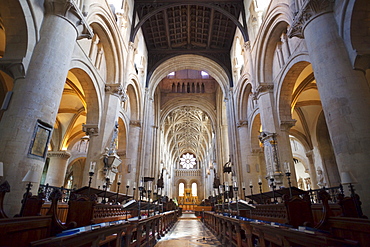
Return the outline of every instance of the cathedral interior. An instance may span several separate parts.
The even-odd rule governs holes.
[[[70,0],[11,1],[0,0],[0,233],[0,246],[154,246],[161,235],[168,231],[183,213],[194,213],[224,246],[363,246],[370,238],[370,138],[370,3],[366,0]],[[78,239],[58,237],[61,232],[76,227],[114,221],[114,227],[100,226],[100,239],[93,229],[83,231],[92,242],[77,245]],[[287,228],[310,227],[309,232],[288,232]],[[29,228],[15,233],[12,229],[28,224]],[[318,234],[316,243],[310,238],[310,234]],[[282,224],[270,230],[270,223]],[[67,241],[62,245],[53,243]]]

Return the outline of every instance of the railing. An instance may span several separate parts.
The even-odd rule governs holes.
[[[66,203],[69,201],[70,193],[74,190],[72,189],[67,189],[63,187],[50,186],[49,184],[43,185],[44,184],[40,184],[39,189],[39,193],[44,193],[45,195],[45,200],[46,202],[50,202],[49,197],[51,193],[54,189],[59,189],[62,193],[62,198],[59,200]]]
[[[324,186],[325,191],[330,195],[330,199],[329,202],[332,203],[337,203],[337,198],[339,194],[343,194],[343,187],[344,186],[340,185],[336,187],[326,188]],[[321,203],[321,201],[318,196],[318,193],[323,189],[317,189],[313,190],[310,190],[308,191],[310,196],[311,203]]]

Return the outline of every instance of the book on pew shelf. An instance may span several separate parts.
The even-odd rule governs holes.
[[[127,208],[128,207],[137,201],[135,200],[131,200],[122,205],[123,208]]]

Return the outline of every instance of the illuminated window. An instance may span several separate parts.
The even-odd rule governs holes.
[[[207,72],[203,71],[201,71],[201,75],[203,79],[205,79],[209,78],[209,74]]]
[[[192,154],[187,153],[182,155],[182,158],[180,158],[180,165],[181,165],[183,169],[193,169],[196,164],[196,158],[192,155],[194,154]]]
[[[184,196],[184,183],[180,183],[179,186],[179,196]]]
[[[197,196],[197,184],[196,183],[192,183],[192,196],[195,197]]]

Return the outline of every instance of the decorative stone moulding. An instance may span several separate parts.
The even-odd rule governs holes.
[[[241,120],[237,122],[237,126],[238,128],[241,127],[245,126],[246,128],[248,125],[248,121],[246,120]]]
[[[135,120],[131,120],[130,123],[130,125],[138,127],[141,127],[141,121]]]

